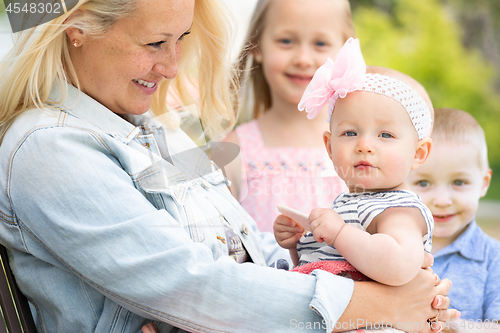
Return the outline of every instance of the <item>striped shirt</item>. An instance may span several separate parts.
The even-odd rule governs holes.
[[[425,251],[430,252],[432,244],[433,217],[429,209],[424,205],[419,196],[412,192],[402,190],[392,191],[356,193],[341,193],[335,200],[331,208],[337,212],[342,217],[345,222],[362,230],[366,230],[375,217],[387,209],[394,207],[405,207],[418,208],[425,220],[427,227],[427,232],[423,237],[423,243]],[[345,260],[343,256],[332,246],[325,243],[319,243],[314,240],[312,233],[308,232],[298,242],[297,247],[301,265],[306,263],[323,260]]]

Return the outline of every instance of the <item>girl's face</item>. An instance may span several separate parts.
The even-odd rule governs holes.
[[[192,25],[194,9],[194,0],[152,0],[148,1],[138,1],[138,9],[130,16],[118,20],[104,37],[94,38],[88,35],[79,33],[78,29],[70,28],[66,30],[70,40],[77,39],[83,43],[77,48],[70,44],[70,54],[82,91],[102,104],[115,113],[128,114],[141,114],[149,110],[153,95],[157,89],[159,82],[164,79],[173,79],[177,73],[177,62],[181,54],[181,41]]]
[[[337,53],[345,42],[344,31],[346,9],[343,1],[321,0],[272,0],[267,10],[265,24],[258,47],[254,52],[255,59],[262,65],[264,76],[270,87],[272,102],[273,106],[284,103],[297,106],[304,91],[311,80],[316,70],[326,61],[327,57],[334,59]]]

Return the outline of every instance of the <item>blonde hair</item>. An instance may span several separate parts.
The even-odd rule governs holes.
[[[68,39],[64,30],[70,27],[76,27],[89,34],[96,36],[104,35],[115,22],[133,13],[137,5],[137,0],[80,0],[78,4],[70,11],[50,22],[15,34],[14,47],[0,64],[0,144],[11,125],[22,112],[32,108],[46,109],[48,96],[57,82],[63,89],[61,102],[66,98],[66,82],[72,83],[79,89],[78,80],[68,52]],[[162,81],[152,99],[151,111],[171,128],[179,127],[179,119],[175,116],[168,116],[167,95],[170,83],[184,105],[192,104],[196,100],[189,93],[188,84],[193,82],[193,72],[198,74],[195,84],[199,88],[201,120],[207,134],[214,139],[220,137],[235,126],[236,116],[232,108],[230,89],[232,78],[229,64],[229,51],[227,47],[230,34],[227,24],[226,14],[219,0],[195,1],[194,17],[191,36],[183,41],[183,52],[178,64],[179,74],[175,79]],[[71,15],[78,10],[85,10],[85,15]]]
[[[247,110],[246,112],[240,112],[243,118],[242,121],[246,121],[257,118],[272,106],[271,94],[269,86],[265,79],[262,67],[252,56],[252,52],[257,48],[266,23],[266,13],[272,0],[259,0],[251,20],[251,24],[248,30],[244,45],[237,62],[236,67],[237,68],[235,82],[240,83],[240,88],[241,104],[235,107],[239,107],[240,111]],[[352,19],[350,5],[348,0],[331,0],[334,1],[341,1],[345,4],[343,16],[344,17],[343,42],[347,41],[348,37],[356,37]]]
[[[435,108],[435,115],[434,128],[431,137],[434,142],[438,141],[456,144],[472,144],[477,150],[478,160],[481,170],[488,170],[489,166],[487,154],[487,145],[484,131],[480,125],[473,116],[466,112],[461,110],[450,108]]]

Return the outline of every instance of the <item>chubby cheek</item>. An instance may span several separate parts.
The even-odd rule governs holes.
[[[339,149],[339,146],[333,141],[331,141],[331,147],[332,149],[328,152],[331,159],[335,167],[346,167],[347,165],[346,161],[347,159],[346,153],[341,149]]]
[[[407,177],[410,170],[410,167],[404,158],[400,157],[396,154],[393,154],[393,158],[387,158],[385,161],[386,165],[387,165],[386,169],[388,172],[388,174],[393,174],[391,175],[398,176],[403,175],[404,179],[405,178]]]
[[[391,175],[392,174],[404,177],[406,179],[411,169],[413,162],[413,155],[407,154],[409,155],[403,155],[397,151],[393,151],[393,153],[385,157],[387,169]]]

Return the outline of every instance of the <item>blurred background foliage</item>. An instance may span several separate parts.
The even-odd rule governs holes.
[[[356,29],[367,64],[390,67],[401,71],[417,79],[427,90],[435,107],[449,107],[461,109],[472,114],[484,128],[487,140],[490,165],[494,172],[493,181],[486,198],[500,200],[500,44],[500,1],[495,0],[351,0]]]

